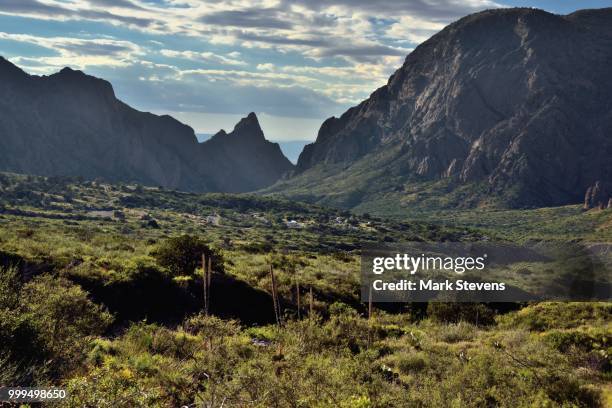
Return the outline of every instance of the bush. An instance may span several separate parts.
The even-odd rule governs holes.
[[[245,252],[252,253],[252,254],[263,253],[267,253],[271,252],[274,248],[272,244],[269,242],[250,242],[252,243],[245,244],[242,248]]]
[[[596,325],[609,322],[612,315],[612,304],[601,302],[563,302],[543,302],[526,307],[518,311],[497,318],[498,322],[502,327],[519,327],[534,331],[544,331],[556,328],[560,329],[575,328],[584,325]]]
[[[237,321],[231,320],[223,320],[213,316],[207,316],[200,314],[187,319],[184,325],[186,331],[191,334],[198,335],[207,340],[209,348],[213,348],[213,342],[217,344],[223,344],[225,339],[237,335],[240,331],[240,327]]]
[[[18,271],[15,267],[0,268],[0,310],[5,309],[15,309],[19,303],[19,293],[21,289],[21,284]]]
[[[103,333],[112,321],[112,316],[100,306],[92,302],[85,291],[80,287],[63,278],[55,278],[48,275],[44,275],[36,278],[24,286],[22,291],[21,306],[24,312],[31,316],[32,322],[41,339],[46,343],[46,347],[54,356],[56,361],[69,367],[79,362],[84,355],[85,346],[89,338]]]
[[[477,303],[454,303],[430,302],[427,308],[427,315],[433,320],[438,322],[449,323],[467,322],[479,325],[490,325],[495,323],[494,319],[495,315],[494,311],[483,304]]]
[[[203,254],[208,258],[212,256],[212,267],[215,272],[223,272],[223,261],[221,256],[216,250],[209,248],[207,244],[198,237],[187,235],[170,238],[161,243],[158,247],[152,254],[160,265],[167,268],[175,275],[192,275],[201,264]]]
[[[464,322],[454,324],[450,324],[440,327],[437,337],[442,341],[448,343],[455,343],[464,341],[468,341],[472,340],[475,336],[476,332],[476,327],[468,323]]]
[[[397,368],[401,373],[406,375],[424,370],[429,365],[429,361],[428,357],[425,353],[421,352],[415,353],[402,353],[396,356],[396,364]]]
[[[70,279],[76,282],[88,291],[96,301],[105,305],[115,314],[118,322],[122,322],[127,320],[136,321],[144,319],[151,321],[174,321],[181,320],[185,315],[194,311],[199,301],[191,295],[188,289],[189,282],[176,282],[171,277],[169,271],[159,266],[153,258],[144,256],[137,256],[111,266],[112,270],[108,271],[105,265],[98,265],[106,261],[100,260],[94,264],[85,263],[67,273]]]
[[[612,344],[610,344],[610,332],[605,329],[596,330],[591,329],[587,331],[579,330],[572,330],[564,331],[556,330],[545,333],[543,337],[545,342],[558,351],[568,354],[581,365],[603,371],[610,371],[612,367]]]

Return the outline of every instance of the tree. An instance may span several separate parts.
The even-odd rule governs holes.
[[[191,275],[201,265],[201,261],[203,253],[207,258],[212,257],[212,266],[214,271],[219,272],[223,272],[223,263],[221,255],[215,250],[208,247],[200,238],[188,235],[182,235],[182,236],[170,238],[161,243],[153,254],[159,265],[167,268],[171,271],[173,275]]]

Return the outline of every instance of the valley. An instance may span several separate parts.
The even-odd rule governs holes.
[[[56,387],[67,393],[51,407],[315,408],[534,407],[612,408],[612,312],[609,259],[612,236],[612,81],[612,8],[560,12],[570,7],[482,9],[493,2],[300,2],[295,4],[238,2],[102,1],[70,2],[78,11],[64,9],[60,1],[0,2],[1,17],[21,30],[24,21],[37,21],[33,34],[1,33],[0,73],[0,387]],[[230,129],[202,135],[172,117],[138,110],[117,97],[107,74],[126,101],[191,120],[206,131],[224,118],[245,115]],[[267,139],[253,110],[267,116],[281,145]],[[412,260],[414,281],[395,279],[402,261]],[[314,140],[298,127],[327,116]],[[369,271],[393,296],[372,295]],[[484,291],[483,297],[460,298],[434,289],[463,293]],[[428,294],[399,296],[419,288]],[[392,13],[372,16],[383,5]],[[430,20],[420,20],[425,9],[433,13]]]
[[[170,406],[225,401],[233,405],[290,406],[297,396],[307,406],[417,406],[448,401],[467,406],[482,406],[483,396],[501,406],[516,406],[516,401],[603,407],[610,399],[610,360],[609,335],[612,323],[609,303],[470,304],[432,303],[376,306],[372,317],[359,298],[359,246],[366,242],[439,241],[475,241],[485,239],[555,239],[562,228],[576,240],[609,239],[610,210],[581,211],[577,207],[456,213],[397,221],[264,196],[224,194],[194,194],[130,184],[97,183],[69,178],[45,178],[4,173],[0,175],[0,261],[2,277],[0,288],[0,333],[15,342],[0,359],[1,382],[50,383],[66,387],[70,395],[63,406],[101,406],[108,395],[129,406]],[[200,252],[213,256],[210,317],[202,313],[202,274],[198,261]],[[283,320],[276,324],[270,270],[274,271]]]

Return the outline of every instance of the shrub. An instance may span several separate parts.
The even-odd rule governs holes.
[[[247,244],[243,245],[242,249],[247,252],[255,254],[260,253],[267,253],[273,250],[274,249],[273,245],[269,242],[252,242]]]
[[[223,272],[223,263],[221,255],[216,250],[209,248],[207,244],[198,237],[187,235],[170,238],[161,243],[158,247],[152,254],[160,265],[167,268],[175,275],[192,275],[201,263],[203,253],[208,258],[212,256],[212,266],[214,271]]]
[[[33,324],[40,337],[45,341],[47,349],[54,355],[57,361],[69,367],[78,362],[84,355],[85,346],[89,338],[103,333],[112,321],[112,316],[100,306],[92,302],[82,288],[63,278],[55,278],[49,275],[44,275],[36,278],[23,287],[21,301],[23,310],[32,317]]]
[[[427,308],[427,315],[433,320],[439,322],[449,323],[468,322],[479,325],[490,325],[495,323],[494,319],[495,315],[494,311],[483,304],[477,303],[456,303],[430,302]]]
[[[231,320],[223,320],[213,316],[207,316],[200,314],[187,319],[184,325],[186,331],[190,333],[199,335],[207,339],[211,342],[214,338],[222,343],[224,338],[233,336],[238,334],[240,330],[238,322]]]
[[[104,266],[100,266],[100,259],[96,264],[86,263],[66,273],[68,277],[90,292],[94,300],[107,306],[116,316],[118,322],[129,320],[135,321],[145,319],[152,321],[165,321],[182,319],[186,314],[192,312],[196,306],[197,301],[188,291],[189,282],[175,282],[170,275],[169,271],[159,266],[153,258],[145,256],[138,256],[116,263],[110,271],[105,270]]]
[[[21,284],[18,271],[15,267],[0,268],[0,309],[15,309],[19,303],[19,293],[21,289]]]
[[[498,323],[503,327],[520,327],[534,331],[544,331],[555,328],[561,329],[578,327],[582,325],[595,325],[607,322],[610,322],[612,314],[612,304],[601,302],[543,302],[526,307],[516,312],[497,317]]]
[[[447,343],[454,343],[464,341],[468,341],[473,339],[476,333],[476,328],[472,325],[468,323],[464,322],[453,324],[449,324],[441,327],[437,335],[440,340]]]
[[[419,372],[424,369],[429,365],[429,361],[428,357],[425,353],[421,352],[415,353],[402,353],[396,356],[396,366],[402,374],[409,375],[407,374]]]

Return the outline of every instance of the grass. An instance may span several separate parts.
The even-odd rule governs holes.
[[[183,193],[131,185],[118,185],[5,174],[0,176],[0,269],[4,283],[0,287],[0,378],[3,383],[31,385],[55,384],[68,388],[70,397],[61,406],[131,406],[164,407],[189,405],[217,407],[368,407],[605,406],[610,397],[611,316],[610,303],[540,303],[516,306],[512,312],[501,312],[483,304],[413,304],[391,312],[376,308],[370,320],[359,298],[359,248],[363,243],[417,240],[471,240],[502,238],[519,242],[542,238],[609,242],[610,211],[583,212],[575,206],[539,210],[426,212],[388,219],[263,196]],[[155,253],[169,238],[186,234],[197,237],[222,255],[224,274],[213,274],[212,316],[201,316],[202,279],[197,271],[180,271],[179,275],[160,265]],[[275,326],[270,294],[270,264],[276,273],[285,321],[282,327]],[[300,319],[296,307],[296,282],[300,283]],[[309,314],[310,288],[313,292],[313,314]],[[43,296],[49,289],[66,296]],[[289,228],[287,221],[296,220],[300,228]]]

